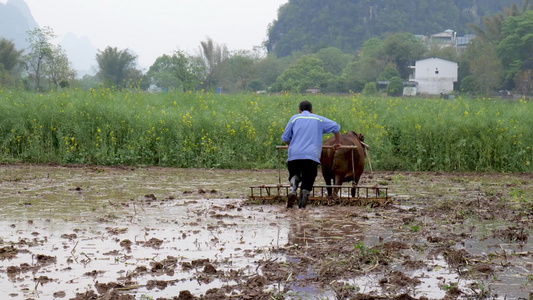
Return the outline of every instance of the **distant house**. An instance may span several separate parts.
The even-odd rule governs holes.
[[[411,66],[413,72],[408,81],[415,83],[417,93],[431,95],[448,94],[454,90],[454,84],[458,79],[458,63],[435,57],[416,61],[414,66]]]
[[[434,34],[431,35],[429,41],[431,44],[436,45],[440,47],[454,47],[455,45],[456,38],[456,34],[453,30],[449,29],[443,32]]]
[[[456,37],[455,47],[458,54],[458,55],[462,55],[462,54],[467,47],[471,40],[475,38],[477,36],[472,34],[468,34],[464,36],[460,36]]]
[[[445,30],[445,31],[427,36],[421,35],[415,35],[416,38],[429,47],[434,46],[441,48],[451,47],[455,49],[458,55],[462,55],[462,54],[467,47],[471,40],[477,35],[469,34],[462,36],[458,36],[456,32],[450,29]]]

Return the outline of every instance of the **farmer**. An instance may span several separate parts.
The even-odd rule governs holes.
[[[299,103],[299,114],[292,116],[287,125],[282,136],[283,141],[289,145],[287,165],[289,172],[289,179],[291,186],[291,190],[288,195],[287,206],[289,209],[293,206],[297,198],[297,190],[301,181],[300,198],[298,204],[300,208],[305,208],[311,190],[317,175],[317,168],[320,163],[320,157],[322,149],[322,142],[323,134],[328,133],[335,133],[335,138],[334,149],[340,148],[340,125],[333,121],[319,115],[313,114],[312,104],[306,100]]]

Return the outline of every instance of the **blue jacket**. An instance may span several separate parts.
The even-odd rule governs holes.
[[[301,113],[293,116],[289,121],[282,136],[283,141],[287,143],[290,142],[288,153],[288,161],[303,159],[309,159],[320,163],[320,158],[323,140],[323,134],[330,133],[336,133],[340,131],[340,125],[333,121],[319,115],[313,114],[308,111],[304,111]]]

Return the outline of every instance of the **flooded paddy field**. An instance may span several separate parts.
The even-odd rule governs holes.
[[[309,205],[305,210],[287,209],[283,203],[253,203],[248,200],[250,186],[278,184],[278,170],[221,170],[84,166],[0,165],[0,299],[533,299],[533,245],[530,240],[533,229],[533,174],[470,174],[385,172],[363,173],[361,184],[387,186],[393,202],[384,206]],[[286,171],[282,170],[282,184],[286,181]]]

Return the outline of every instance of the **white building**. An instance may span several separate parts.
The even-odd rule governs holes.
[[[439,58],[435,57],[416,61],[414,66],[411,66],[413,72],[409,79],[410,82],[415,82],[417,93],[431,95],[448,94],[454,90],[454,82],[457,82],[458,78],[458,63]]]

